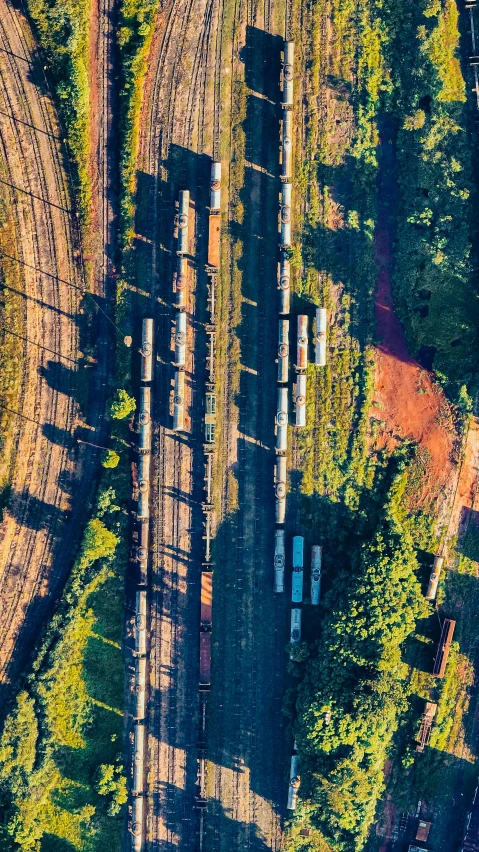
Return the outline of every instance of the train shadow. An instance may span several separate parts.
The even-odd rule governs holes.
[[[63,511],[56,506],[48,503],[26,492],[17,492],[12,489],[9,507],[9,513],[23,526],[36,531],[48,531],[54,535],[58,532],[58,525],[66,522],[70,519],[71,513],[67,510]]]

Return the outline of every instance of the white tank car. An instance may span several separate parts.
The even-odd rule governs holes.
[[[151,387],[140,387],[139,424],[139,443],[138,447],[140,453],[151,453]]]
[[[133,776],[132,791],[134,795],[140,795],[144,793],[145,783],[144,773],[145,735],[145,727],[143,723],[135,724],[133,731],[134,735],[133,756]]]
[[[291,244],[291,212],[292,184],[290,183],[283,183],[281,189],[281,213],[280,220],[281,224],[280,229],[280,244],[282,248],[288,248]]]
[[[141,382],[152,382],[153,362],[153,344],[154,326],[153,319],[149,318],[144,318],[142,324],[141,364]]]
[[[297,608],[292,608],[291,613],[290,643],[295,644],[299,643],[301,639],[301,627],[302,613],[301,609]]]
[[[174,395],[173,428],[176,431],[180,431],[184,430],[185,409],[185,376],[183,370],[176,370],[175,375]]]
[[[147,594],[146,590],[142,589],[137,591],[136,596],[135,629],[135,653],[139,656],[144,656],[146,653],[146,629],[147,599]]]
[[[306,374],[298,374],[296,382],[295,401],[295,423],[297,427],[306,427],[306,402],[307,380]]]
[[[291,757],[290,776],[290,780],[288,790],[287,810],[295,810],[297,805],[299,786],[300,788],[299,762],[297,753],[294,751]]]
[[[287,110],[283,110],[282,137],[282,178],[287,181],[291,180],[292,170],[292,137],[293,131],[292,112]]]
[[[190,194],[188,190],[184,190],[179,192],[178,236],[177,250],[178,254],[187,254],[189,241],[188,237],[189,225],[189,210]]]
[[[139,576],[138,581],[140,585],[146,585],[148,574],[148,558],[149,536],[149,525],[147,521],[139,524],[139,543],[136,550],[136,558],[139,564]]]
[[[146,702],[146,657],[141,657],[135,659],[135,704],[134,715],[136,720],[141,721],[145,720]]]
[[[320,366],[322,367],[326,365],[326,340],[327,318],[327,313],[325,308],[320,307],[316,309],[315,330],[315,358],[314,362],[316,366]]]
[[[279,319],[278,346],[278,375],[277,379],[279,383],[287,383],[289,374],[289,320],[283,319]]]
[[[275,508],[275,513],[276,523],[283,524],[285,519],[286,505],[286,456],[277,456],[275,466],[275,495],[276,499]]]
[[[184,307],[186,303],[187,272],[187,262],[186,258],[179,256],[177,259],[176,284],[176,303],[177,307]]]
[[[137,516],[138,520],[149,520],[149,502],[150,480],[150,454],[139,455],[138,464],[138,503]]]
[[[311,549],[311,605],[318,605],[320,600],[321,565],[322,561],[322,547],[318,545],[313,545]]]
[[[219,211],[221,206],[221,162],[212,162],[211,167],[210,192],[210,207],[211,211]]]
[[[297,320],[297,345],[296,368],[297,372],[305,372],[308,365],[308,315],[298,315]]]
[[[274,593],[280,593],[284,592],[285,557],[285,533],[284,529],[276,529],[275,534],[274,569]]]
[[[278,287],[280,299],[279,312],[282,315],[289,314],[290,310],[290,295],[291,291],[290,286],[290,262],[285,252],[281,252],[280,259],[278,283]]]
[[[428,588],[425,596],[426,600],[431,601],[435,600],[436,596],[439,579],[444,562],[444,557],[440,556],[436,556],[434,560],[433,567],[429,580]]]
[[[178,311],[176,315],[175,332],[175,362],[178,367],[184,367],[186,362],[186,313],[183,311]]]
[[[303,598],[303,580],[304,558],[304,538],[301,536],[293,536],[293,554],[292,593],[292,603],[300,603]]]
[[[131,836],[131,848],[132,852],[143,852],[144,848],[144,798],[140,796],[141,797],[132,797],[132,803]]]
[[[276,451],[279,453],[286,453],[287,449],[288,410],[288,392],[287,388],[279,387],[277,394],[276,436]]]
[[[284,44],[283,80],[283,94],[282,103],[283,107],[287,109],[293,107],[293,92],[294,70],[294,41],[285,41]]]

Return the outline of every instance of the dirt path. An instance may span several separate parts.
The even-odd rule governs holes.
[[[82,367],[79,359],[83,281],[80,264],[79,242],[61,136],[28,25],[22,15],[5,1],[0,0],[0,138],[9,176],[24,287],[25,361],[22,387],[23,403],[17,422],[16,449],[11,500],[0,530],[0,677],[5,693],[16,670],[21,666],[71,566],[95,472],[95,458],[87,447],[77,448],[72,436],[76,426],[86,426],[94,442],[100,437],[95,431],[103,398],[101,380],[106,351],[100,346],[99,366],[91,371],[89,380],[96,402],[89,410],[89,423],[85,425],[76,399]],[[82,480],[85,469],[89,476]]]

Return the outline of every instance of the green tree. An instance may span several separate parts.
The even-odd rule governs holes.
[[[119,540],[118,536],[111,532],[99,518],[95,518],[90,520],[85,530],[80,558],[79,562],[80,568],[84,568],[101,558],[105,558],[113,555]]]
[[[107,448],[104,452],[102,456],[102,466],[108,469],[113,469],[117,467],[119,462],[120,458],[119,454],[113,450]]]
[[[122,389],[117,389],[110,406],[110,413],[113,419],[122,420],[129,416],[136,408],[136,404],[135,399],[128,394],[126,390]]]

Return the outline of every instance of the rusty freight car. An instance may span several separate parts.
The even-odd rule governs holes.
[[[437,651],[432,672],[434,676],[441,678],[444,676],[446,666],[452,641],[456,621],[451,619],[444,619]]]
[[[211,658],[212,636],[211,632],[200,632],[200,667],[199,688],[200,692],[209,692],[211,683]]]

